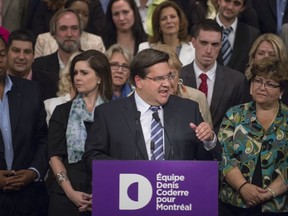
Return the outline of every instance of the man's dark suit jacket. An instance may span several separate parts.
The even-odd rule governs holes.
[[[37,58],[35,60],[32,66],[32,79],[38,82],[40,86],[40,89],[42,93],[43,99],[44,100],[54,97],[56,97],[56,94],[58,90],[59,74],[60,69],[59,64],[59,62],[57,52],[56,52],[49,55]]]
[[[115,100],[96,107],[95,111],[94,122],[87,137],[86,146],[86,150],[83,158],[87,163],[91,171],[92,159],[108,159],[131,160],[148,160],[148,156],[140,121],[140,112],[137,111],[134,94],[129,97]],[[193,101],[175,96],[170,96],[168,102],[163,106],[165,135],[165,160],[211,160],[216,159],[220,160],[221,156],[221,148],[218,144],[213,150],[209,151],[205,150],[202,143],[197,139],[194,131],[190,128],[189,123],[193,122],[194,124],[198,125],[203,121],[197,103]]]
[[[259,22],[259,26],[261,33],[272,33],[276,34],[277,32],[277,16],[276,1],[278,0],[253,0],[253,5],[258,17]],[[288,22],[288,3],[286,3],[286,7],[285,12],[283,18],[283,24]]]
[[[249,101],[250,97],[248,95],[249,90],[248,83],[244,75],[239,72],[226,67],[220,66],[222,65],[217,64],[215,80],[210,109],[214,130],[217,133],[223,118],[226,112],[230,107]],[[183,80],[184,85],[191,86],[189,87],[197,88],[196,79],[194,70],[193,65],[193,61],[192,63],[182,68],[180,72],[180,75]]]
[[[0,215],[8,215],[2,211],[8,211],[7,206],[11,205],[16,209],[12,209],[24,214],[36,209],[44,209],[44,207],[47,203],[48,195],[43,180],[48,169],[47,144],[47,132],[46,115],[43,103],[37,83],[27,80],[10,76],[13,85],[11,91],[8,92],[9,109],[10,115],[12,138],[12,143],[14,151],[14,158],[12,166],[12,170],[22,170],[32,167],[38,170],[41,176],[42,181],[37,182],[33,182],[17,191],[11,192],[4,192],[0,189]],[[7,170],[4,149],[4,144],[1,132],[0,130],[0,170]],[[5,203],[4,208],[3,203]]]
[[[238,19],[238,23],[236,31],[235,38],[232,55],[227,65],[227,67],[228,67],[243,73],[244,75],[249,59],[249,52],[252,45],[259,35],[260,34],[259,30],[253,27],[241,22]],[[223,65],[223,62],[222,53],[220,49],[219,55],[217,61],[219,64]]]

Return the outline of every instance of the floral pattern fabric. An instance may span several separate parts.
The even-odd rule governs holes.
[[[218,134],[218,138],[223,148],[222,161],[220,164],[221,179],[221,183],[219,195],[222,201],[238,207],[247,208],[245,202],[237,191],[233,188],[224,180],[225,176],[233,167],[238,166],[244,177],[247,181],[251,183],[259,155],[260,156],[262,176],[262,184],[263,188],[269,186],[279,174],[288,187],[288,107],[281,103],[279,109],[277,116],[266,132],[258,121],[256,116],[255,101],[230,108],[227,112],[223,120]],[[262,212],[288,212],[288,202],[287,193],[270,200],[262,204]]]

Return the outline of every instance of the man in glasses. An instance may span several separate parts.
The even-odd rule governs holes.
[[[172,72],[168,63],[169,55],[160,51],[151,49],[147,49],[138,53],[134,58],[130,66],[131,74],[131,79],[136,88],[135,93],[128,97],[116,100],[105,104],[96,108],[95,113],[95,121],[88,135],[84,157],[91,168],[93,159],[101,159],[146,160],[209,160],[218,159],[221,154],[221,148],[217,144],[217,140],[216,136],[207,123],[203,122],[199,109],[198,104],[193,101],[180,98],[171,94],[171,83],[175,76]]]

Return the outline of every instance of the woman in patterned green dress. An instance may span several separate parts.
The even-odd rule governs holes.
[[[250,92],[254,101],[244,104],[238,105],[229,109],[226,114],[222,122],[218,136],[220,142],[223,148],[222,161],[220,164],[221,180],[219,195],[220,199],[219,211],[219,215],[237,215],[241,216],[250,215],[288,215],[288,199],[287,195],[288,177],[288,107],[280,101],[288,80],[287,70],[288,72],[287,64],[272,57],[268,57],[254,63],[250,69],[251,74],[250,81],[251,81]]]

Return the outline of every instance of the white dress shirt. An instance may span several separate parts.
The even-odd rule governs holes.
[[[149,160],[151,160],[151,123],[153,118],[152,116],[153,112],[154,111],[150,110],[151,105],[147,104],[137,93],[135,90],[135,95],[134,93],[137,110],[141,112],[140,119],[140,121],[142,129],[146,147],[147,152]],[[162,125],[164,128],[163,114],[163,110],[161,105],[159,111],[158,109],[158,114]],[[163,139],[163,143],[164,153],[165,151],[165,139]],[[163,132],[163,137],[164,135],[164,130]]]
[[[208,88],[207,99],[209,106],[210,106],[212,98],[214,86],[215,80],[216,71],[217,67],[217,63],[215,62],[214,66],[208,71],[206,73],[207,77],[208,75],[207,82]],[[195,62],[194,60],[193,67],[195,72],[197,88],[198,89],[201,83],[201,80],[199,76],[203,73],[199,68]]]
[[[224,26],[222,22],[221,22],[219,18],[219,14],[217,14],[216,18],[216,22],[222,27],[225,29],[229,27],[232,27],[232,31],[230,32],[228,36],[228,40],[233,51],[233,49],[235,40],[236,32],[238,23],[238,19],[237,16],[233,23],[229,26]]]

